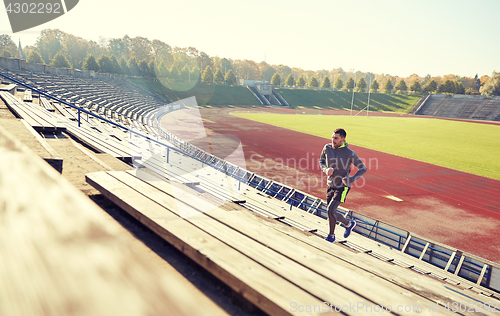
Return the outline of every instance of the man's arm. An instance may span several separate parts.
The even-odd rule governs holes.
[[[327,146],[325,145],[321,153],[319,161],[319,165],[321,169],[325,174],[329,175],[329,169],[330,169],[327,164],[326,154],[326,150]]]
[[[358,170],[354,176],[350,177],[348,177],[347,182],[348,186],[349,185],[354,182],[361,177],[367,172],[367,168],[363,162],[357,155],[354,151],[353,154],[353,163],[357,168]]]

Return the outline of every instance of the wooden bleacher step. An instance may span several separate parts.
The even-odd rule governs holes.
[[[73,187],[62,177],[0,125],[0,153],[4,163],[0,164],[0,200],[3,204],[0,208],[0,254],[2,258],[0,266],[0,315],[158,315],[168,313],[175,315],[228,315],[225,311],[184,279],[174,270],[160,269],[153,263],[145,259],[137,244],[131,244],[123,228],[87,197]]]
[[[231,287],[260,308],[270,314],[284,314],[290,303],[290,296],[299,302],[314,305],[321,304],[321,300],[316,298],[232,248],[186,221],[176,214],[177,208],[174,201],[170,202],[174,211],[170,211],[132,188],[103,173],[87,174],[87,181],[99,189],[105,196],[135,217],[163,238]],[[155,222],[152,218],[157,218]],[[274,285],[270,286],[268,282]]]
[[[415,294],[408,293],[402,294],[400,286],[387,279],[365,271],[375,266],[379,268],[385,264],[379,261],[372,261],[369,267],[360,267],[317,251],[317,244],[333,252],[340,251],[350,253],[349,251],[328,243],[316,237],[308,237],[302,232],[294,230],[306,243],[297,242],[296,238],[267,226],[272,224],[258,219],[246,210],[228,211],[212,205],[165,182],[160,181],[148,175],[150,180],[142,180],[127,172],[89,173],[86,180],[119,206],[125,209],[169,241],[175,243],[187,252],[188,235],[199,234],[199,230],[208,233],[212,236],[206,242],[212,243],[218,240],[234,249],[273,272],[278,276],[290,281],[311,294],[334,304],[343,304],[357,300],[366,304],[387,304],[399,302],[431,304],[436,296],[431,295],[425,299],[420,296],[421,285],[405,285],[414,288]],[[442,290],[439,281],[423,276],[411,274],[427,285],[430,292],[440,292],[440,304],[444,296],[450,302],[461,297],[452,291]],[[209,257],[202,260],[197,256],[193,256],[196,261],[210,261],[220,265],[226,262],[227,258],[209,255],[205,250],[197,249],[195,253],[203,253]],[[396,266],[386,266],[395,274],[394,269],[403,269]],[[277,306],[285,307],[287,302],[276,302]],[[233,277],[242,278],[240,271]],[[376,260],[365,255],[364,260]],[[184,243],[178,244],[178,239],[185,239]],[[280,290],[287,292],[288,286]],[[272,293],[262,293],[264,297]],[[329,288],[326,292],[320,288]],[[286,225],[279,228],[286,229]]]

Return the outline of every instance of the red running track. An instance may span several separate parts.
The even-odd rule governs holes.
[[[495,262],[500,262],[500,181],[495,180],[351,145],[350,146],[366,163],[369,170],[362,179],[355,183],[344,206],[393,225]],[[295,109],[252,109],[206,108],[200,110],[207,135],[230,134],[239,138],[243,146],[247,169],[267,177],[294,187],[318,197],[325,198],[326,179],[318,166],[318,159],[323,146],[331,140],[240,118],[230,115],[231,111],[252,110],[288,113],[295,113]],[[403,201],[399,203],[384,196],[395,196]],[[338,111],[323,111],[322,114],[338,114]]]

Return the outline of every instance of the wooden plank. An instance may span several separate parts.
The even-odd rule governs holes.
[[[134,152],[134,146],[127,147],[123,144],[119,144],[115,138],[107,137],[96,131],[91,129],[89,123],[82,121],[83,124],[79,127],[76,122],[67,121],[67,132],[80,140],[87,145],[97,150],[111,155],[127,162],[132,162],[132,155],[136,159],[140,157],[139,154]]]
[[[164,205],[174,198],[199,210],[205,216],[193,221],[197,221],[205,227],[206,222],[211,218],[223,224],[221,227],[230,227],[244,236],[263,245],[309,269],[343,287],[339,289],[327,285],[323,281],[322,285],[335,292],[337,296],[341,295],[341,291],[347,292],[351,291],[357,293],[380,306],[399,304],[410,305],[418,304],[427,307],[431,302],[418,295],[410,293],[402,294],[401,288],[393,283],[378,277],[353,265],[345,265],[337,259],[320,252],[306,244],[300,243],[279,231],[269,228],[252,216],[245,216],[240,212],[229,212],[213,206],[197,197],[180,190],[172,190],[171,185],[161,181],[147,181],[148,184],[131,175],[132,171],[127,173],[121,172],[110,172],[109,174],[160,204]],[[240,238],[231,243],[231,240],[223,240],[236,249],[242,249],[241,244],[247,242],[247,239]],[[278,270],[285,269],[281,265]],[[347,302],[340,302],[339,306],[344,304]],[[278,274],[282,272],[274,270]],[[186,219],[191,222],[190,217]]]
[[[23,101],[26,102],[33,102],[32,95],[32,91],[30,89],[26,89],[24,93],[24,96]]]
[[[15,84],[8,84],[8,85],[1,87],[0,86],[0,91],[5,91],[15,93],[16,91],[16,89],[17,85]]]
[[[389,281],[401,286],[403,292],[412,292],[432,300],[440,305],[439,311],[448,301],[450,305],[454,302],[462,302],[465,296],[476,301],[493,303],[495,300],[486,298],[482,295],[477,295],[472,292],[466,291],[462,288],[458,287],[454,288],[447,287],[439,280],[423,275],[418,274],[406,268],[390,265],[374,258],[367,254],[361,253],[354,253],[341,247],[331,247],[322,240],[311,235],[307,235],[292,228],[288,227],[284,227],[275,223],[275,229],[280,231],[298,240],[341,260],[336,264],[340,265],[342,261],[346,264],[354,265],[364,270],[369,271],[374,274]],[[495,312],[481,310],[480,312],[495,316]],[[475,311],[466,314],[472,315],[477,314]]]
[[[107,164],[103,162],[103,161],[96,157],[96,155],[89,150],[72,139],[70,139],[72,144],[81,151],[87,156],[98,164],[105,169],[109,171],[115,170]]]
[[[40,102],[41,100],[42,105],[47,111],[51,112],[55,112],[55,108],[54,107],[46,98],[42,97],[40,97]]]
[[[13,111],[20,117],[24,119],[34,128],[39,131],[56,132],[57,130],[56,122],[46,115],[39,113],[37,107],[41,109],[39,106],[34,105],[30,103],[25,103],[5,92],[0,92],[0,96],[5,102],[9,108]]]
[[[35,120],[30,116],[25,113],[17,104],[15,101],[14,97],[8,93],[7,93],[0,91],[0,96],[11,111],[13,112],[19,117],[26,120],[29,124],[35,128],[42,129],[44,128]]]
[[[272,315],[290,315],[290,303],[295,302],[301,305],[321,305],[322,301],[239,252],[178,216],[175,212],[178,211],[175,200],[170,202],[173,212],[105,173],[86,174],[87,182],[99,190],[105,196],[154,231],[161,237],[181,251],[247,299],[266,312]]]
[[[78,118],[73,112],[69,111],[63,106],[57,103],[53,103],[53,106],[58,110],[60,114],[67,118],[71,120],[77,120]]]
[[[47,158],[42,157],[45,161],[60,173],[62,173],[63,165],[63,160],[55,150],[49,145],[45,139],[40,136],[40,134],[35,131],[26,121],[22,120],[21,121],[25,126],[27,130],[31,133],[44,149],[49,153],[50,157],[45,157]]]
[[[204,215],[218,220],[227,227],[231,227],[245,236],[249,237],[285,256],[316,272],[345,286],[367,298],[382,297],[392,297],[393,301],[384,301],[385,305],[396,302],[417,303],[427,306],[433,303],[439,304],[452,303],[460,299],[461,295],[443,289],[441,282],[409,272],[413,278],[418,278],[418,282],[406,282],[404,289],[399,288],[392,293],[391,289],[395,286],[394,279],[402,279],[396,276],[402,271],[408,271],[397,266],[395,271],[389,268],[390,266],[380,261],[369,262],[367,267],[382,266],[385,274],[385,269],[391,270],[390,276],[384,276],[379,273],[375,274],[380,278],[375,278],[372,272],[366,273],[366,267],[347,263],[344,257],[346,253],[355,258],[360,258],[354,254],[339,247],[334,247],[315,237],[306,237],[304,233],[291,229],[296,234],[313,241],[328,249],[340,249],[344,252],[336,257],[335,261],[328,260],[320,254],[318,258],[316,246],[311,253],[308,245],[304,250],[304,244],[298,243],[290,243],[290,239],[284,238],[282,231],[273,230],[267,224],[255,223],[255,217],[248,212],[229,212],[218,209],[211,209],[208,202],[189,195],[184,196],[176,189],[175,194],[176,200],[194,204],[198,210]],[[142,194],[151,198],[151,194],[155,192],[140,182],[132,181],[130,177],[125,177],[123,173],[112,172],[113,176],[119,177],[136,190],[141,190]],[[162,181],[150,181],[156,188],[161,187],[163,191],[173,193],[172,187]],[[196,215],[192,222],[197,225],[205,225],[207,219]],[[240,239],[236,239],[231,246],[238,248],[240,243],[245,243]],[[157,203],[164,205],[169,201],[154,199]],[[428,301],[422,300],[421,296],[427,293]],[[374,291],[385,292],[384,294],[371,293]],[[415,294],[405,292],[410,288]],[[405,293],[403,298],[400,297],[401,291]],[[354,280],[350,279],[349,275],[354,276]],[[229,244],[232,240],[225,240]],[[346,270],[342,271],[343,264]],[[362,276],[371,281],[366,281]],[[423,292],[424,288],[429,292]],[[323,268],[328,265],[328,269]]]
[[[46,110],[42,107],[35,104],[29,103],[24,103],[24,104],[26,111],[31,113],[37,117],[45,121],[45,125],[49,126],[53,126],[55,128],[55,132],[62,132],[66,131],[66,127],[64,123],[60,120],[58,116],[54,113]]]
[[[103,153],[107,153],[113,156],[126,162],[131,162],[132,158],[131,154],[126,152],[122,150],[118,150],[112,146],[95,134],[90,131],[76,127],[68,128],[67,132],[78,139],[83,143]]]
[[[205,297],[202,304],[198,304],[199,295],[194,297],[192,287],[187,289],[185,282],[159,271],[154,265],[140,256],[136,245],[131,245],[129,237],[123,235],[123,228],[80,192],[73,187],[54,170],[0,126],[0,154],[4,162],[0,165],[0,250],[0,315],[160,315],[167,311],[173,315],[201,315],[205,313],[224,313]]]

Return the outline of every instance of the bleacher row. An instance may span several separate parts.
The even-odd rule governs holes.
[[[449,96],[442,94],[430,94],[415,113],[418,115],[425,115],[450,118],[481,120],[500,121],[500,98],[495,97],[489,98],[482,96],[475,96],[457,95]]]
[[[167,179],[185,184],[203,192],[207,192],[223,201],[229,201],[242,205],[247,209],[310,233],[325,237],[327,230],[327,222],[315,215],[325,218],[326,205],[324,201],[250,172],[205,152],[170,133],[161,127],[161,117],[173,110],[181,108],[181,103],[176,103],[160,108],[151,108],[141,112],[141,122],[128,118],[126,127],[120,128],[101,119],[82,115],[79,127],[77,112],[69,106],[52,102],[57,112],[50,112],[36,102],[23,104],[35,107],[40,116],[45,116],[63,122],[70,134],[99,151],[107,152],[132,163],[139,169],[149,170],[158,179]],[[496,265],[476,257],[412,234],[352,211],[343,208],[345,215],[357,219],[359,223],[355,230],[360,236],[351,236],[349,241],[340,239],[340,243],[348,247],[398,266],[411,269],[423,274],[428,274],[452,284],[459,284],[489,297],[494,297],[494,292],[500,291],[500,270]],[[117,123],[122,123],[122,118],[115,116],[109,117]],[[92,112],[101,113],[98,108],[92,108]],[[380,241],[386,246],[381,248]]]
[[[6,70],[1,71],[15,79],[25,82],[39,90],[75,105],[91,111],[101,116],[113,119],[119,121],[123,124],[130,124],[131,120],[142,122],[143,117],[142,114],[154,109],[159,108],[169,103],[169,101],[161,99],[140,86],[129,81],[125,80],[116,80],[105,82],[101,80],[77,78],[68,76],[59,76],[26,72],[14,72]]]

